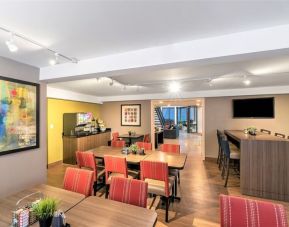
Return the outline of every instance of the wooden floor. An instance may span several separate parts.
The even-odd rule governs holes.
[[[239,184],[239,180],[237,176],[230,176],[227,189],[223,187],[223,181],[220,176],[220,172],[215,161],[202,161],[200,147],[200,135],[189,134],[181,132],[179,140],[164,140],[168,143],[180,143],[182,152],[187,153],[188,155],[187,162],[184,170],[181,171],[181,184],[179,187],[179,194],[182,198],[180,202],[171,203],[169,215],[170,223],[165,223],[164,218],[165,211],[161,204],[157,210],[158,216],[158,221],[157,226],[202,226],[206,227],[215,226],[219,226],[219,194],[240,195]],[[62,182],[66,165],[60,165],[50,168],[48,171],[48,177],[47,181],[51,186],[62,187]],[[289,209],[289,203],[279,202],[285,205],[288,213]],[[100,192],[97,196],[101,196]]]

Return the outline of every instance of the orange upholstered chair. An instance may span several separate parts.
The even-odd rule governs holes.
[[[64,189],[82,194],[86,196],[86,197],[90,196],[92,191],[93,175],[93,171],[82,169],[68,167],[65,172],[64,181],[63,185]]]
[[[114,147],[118,147],[122,148],[125,147],[125,141],[123,140],[112,140],[111,142],[111,146]]]
[[[221,223],[221,227],[239,227],[244,226],[273,227],[288,227],[287,217],[286,212],[283,205],[247,199],[239,197],[230,196],[224,195],[220,195],[220,203]]]
[[[180,145],[178,144],[162,144],[161,147],[161,151],[166,152],[175,153],[179,154],[180,152]]]
[[[116,177],[131,178],[131,179],[135,177],[135,176],[128,175],[128,172],[126,158],[124,157],[120,157],[105,155],[104,157],[105,169],[106,187],[106,198],[108,197],[109,187],[109,186],[111,182],[111,177]]]
[[[169,176],[168,169],[168,164],[164,162],[152,161],[148,161],[144,160],[140,162],[141,177],[141,181],[142,180],[148,183],[148,193],[152,193],[153,194],[162,196],[166,198],[166,222],[168,222],[168,210],[170,202],[170,198],[174,195],[174,187],[175,177],[173,176]]]
[[[125,203],[142,207],[146,208],[147,204],[148,183],[139,180],[116,177],[112,177],[110,186],[109,199]]]
[[[113,132],[112,135],[112,141],[116,141],[121,139],[117,138],[119,137],[119,132]]]
[[[100,171],[98,171],[98,169],[94,155],[92,152],[83,152],[77,151],[76,154],[77,163],[80,169],[81,168],[87,168],[93,171],[93,179],[94,183],[93,185],[94,191],[94,195],[96,195],[97,187],[97,182],[100,177],[103,177],[105,172],[104,169]]]
[[[144,148],[146,150],[152,150],[152,144],[151,143],[141,142],[136,142],[136,145],[140,148]]]

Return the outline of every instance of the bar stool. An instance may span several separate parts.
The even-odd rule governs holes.
[[[226,137],[227,136],[222,136],[221,139],[221,145],[223,153],[222,171],[222,176],[223,178],[225,174],[226,176],[224,187],[227,187],[227,181],[228,183],[230,165],[230,161],[234,160],[240,160],[240,152],[239,150],[230,148],[229,142],[228,141]]]
[[[260,129],[260,132],[265,133],[270,135],[271,133],[271,131],[264,129]]]
[[[221,131],[217,129],[217,134],[218,150],[218,154],[217,163],[219,167],[219,169],[221,168],[221,164],[223,155],[221,145],[221,137],[222,133]]]
[[[275,133],[276,138],[277,137],[284,138],[285,139],[286,138],[285,134],[277,133]]]

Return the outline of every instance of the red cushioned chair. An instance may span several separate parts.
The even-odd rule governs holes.
[[[93,177],[93,171],[82,169],[68,167],[65,172],[64,181],[63,185],[64,189],[82,194],[86,196],[86,197],[90,196],[92,191]]]
[[[147,206],[147,199],[148,183],[139,180],[116,177],[112,177],[111,180],[109,196],[110,199],[113,200],[129,204],[146,208]]]
[[[117,138],[119,137],[119,132],[113,132],[112,135],[112,141],[116,141],[121,139]]]
[[[121,148],[125,147],[125,141],[123,140],[112,140],[111,143],[112,148],[113,147],[117,147]]]
[[[87,168],[93,171],[93,180],[94,182],[93,187],[94,191],[94,195],[96,195],[97,187],[97,183],[100,178],[105,176],[105,170],[103,169],[99,171],[96,162],[94,155],[92,152],[83,152],[77,151],[76,154],[77,164],[79,168]]]
[[[178,144],[162,144],[160,148],[161,148],[161,151],[166,152],[180,154],[180,145]],[[177,179],[179,184],[180,184],[180,174],[179,170],[175,169],[170,169],[170,174],[176,177],[176,181]]]
[[[224,195],[220,195],[220,203],[221,223],[221,227],[240,227],[244,226],[253,227],[288,227],[287,218],[286,212],[283,205],[247,199],[239,197],[230,196]]]
[[[148,143],[150,143],[150,134],[145,134],[144,137],[143,142]]]
[[[124,157],[120,157],[105,155],[104,157],[105,169],[106,189],[106,193],[105,197],[108,198],[109,188],[109,186],[111,182],[111,177],[116,177],[129,178],[131,179],[136,177],[138,175],[134,175],[131,172],[129,176],[128,173],[126,158]]]
[[[175,177],[173,176],[169,176],[168,171],[168,164],[164,162],[150,161],[149,161],[144,160],[140,162],[141,178],[141,180],[143,180],[148,183],[148,193],[149,193],[162,196],[166,198],[166,222],[168,222],[168,210],[170,202],[170,199],[173,198],[174,192],[174,187]]]
[[[146,150],[152,150],[152,144],[151,143],[141,142],[136,142],[136,145],[140,148],[144,148]]]
[[[160,146],[161,150],[161,151],[166,152],[175,153],[180,154],[180,145],[178,144],[163,144]]]

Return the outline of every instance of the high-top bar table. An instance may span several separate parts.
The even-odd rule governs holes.
[[[237,145],[240,149],[241,154],[240,163],[240,186],[242,194],[285,201],[289,201],[289,140],[267,134],[259,133],[255,136],[247,134],[240,130],[225,130],[225,133],[229,141]]]

